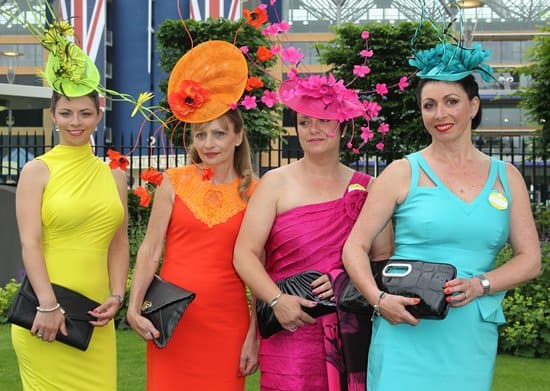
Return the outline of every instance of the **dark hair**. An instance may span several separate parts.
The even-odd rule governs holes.
[[[237,173],[242,178],[238,189],[240,197],[243,201],[247,202],[249,198],[249,192],[254,174],[252,166],[250,146],[247,137],[244,127],[244,123],[241,115],[238,110],[230,110],[216,119],[224,122],[226,126],[232,123],[235,134],[238,134],[242,132],[242,142],[236,147],[234,157],[234,167]],[[198,163],[203,162],[195,148],[191,144],[190,151],[191,158],[194,163]],[[205,125],[215,120],[213,120],[202,123],[193,124],[191,128],[192,132],[200,129]]]
[[[475,79],[472,75],[469,75],[464,78],[453,82],[461,86],[467,95],[470,100],[474,99],[475,97],[479,98],[481,103],[481,100],[479,94],[479,88],[478,84]],[[415,91],[415,94],[419,107],[421,107],[421,93],[425,85],[430,82],[435,81],[440,81],[433,79],[421,79]],[[478,128],[481,123],[482,117],[482,108],[480,103],[477,113],[471,122],[471,126],[472,130]]]
[[[54,113],[58,102],[61,98],[62,97],[66,98],[68,100],[72,99],[55,91],[53,91],[50,106],[50,110]],[[97,112],[99,113],[100,109],[99,97],[99,93],[94,90],[89,93],[83,96],[86,96],[90,98],[93,102]]]

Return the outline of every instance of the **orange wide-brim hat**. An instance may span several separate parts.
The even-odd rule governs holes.
[[[170,108],[175,117],[184,122],[193,123],[207,122],[219,117],[237,105],[244,91],[248,77],[248,68],[246,60],[242,52],[234,45],[226,41],[212,40],[197,45],[179,59],[169,76],[167,95]]]

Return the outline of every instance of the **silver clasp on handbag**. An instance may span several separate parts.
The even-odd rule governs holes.
[[[410,274],[412,270],[412,266],[410,264],[402,263],[392,263],[385,266],[381,274],[385,277],[393,277],[400,278],[405,277]]]

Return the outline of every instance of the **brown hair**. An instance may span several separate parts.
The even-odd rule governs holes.
[[[227,125],[232,124],[235,133],[238,134],[242,131],[242,141],[239,145],[235,147],[234,162],[234,167],[237,173],[242,178],[238,189],[240,198],[245,202],[247,202],[249,198],[249,192],[254,176],[252,165],[250,147],[244,127],[244,123],[239,111],[237,110],[230,110],[216,119],[222,121]],[[189,152],[194,163],[201,163],[202,161],[196,149],[191,145]],[[210,123],[211,121],[203,123],[194,124],[190,127],[192,132],[199,130],[206,124]]]
[[[59,93],[54,90],[52,94],[51,102],[50,104],[50,108],[51,112],[55,112],[56,107],[59,100],[63,97],[69,100],[72,98],[66,96]],[[93,102],[97,112],[98,114],[100,110],[99,95],[98,91],[93,90],[93,91],[83,96],[86,96],[90,98]]]

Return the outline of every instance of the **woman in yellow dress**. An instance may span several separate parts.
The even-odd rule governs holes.
[[[41,42],[50,52],[44,76],[54,91],[51,103],[51,116],[59,135],[59,144],[43,155],[25,165],[21,173],[16,192],[16,210],[25,270],[39,302],[31,330],[12,325],[12,342],[17,356],[23,390],[95,390],[107,391],[116,389],[116,347],[114,317],[122,304],[126,285],[129,258],[127,232],[127,187],[125,175],[119,168],[111,169],[108,164],[93,154],[89,140],[102,116],[99,105],[99,74],[91,59],[64,37],[71,28],[64,22],[52,22],[45,30]],[[89,321],[94,327],[90,344],[85,352],[55,340],[58,333],[67,335],[67,323],[52,287],[54,283],[77,292],[99,303],[89,314],[96,320]]]

